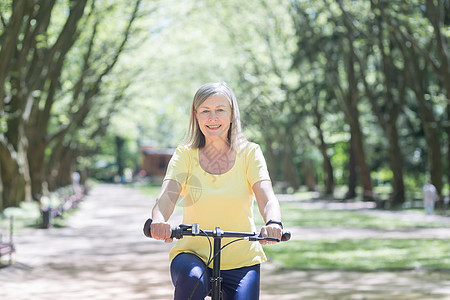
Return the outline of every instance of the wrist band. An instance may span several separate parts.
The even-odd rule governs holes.
[[[283,230],[283,226],[281,221],[279,221],[269,220],[268,222],[267,220],[266,226],[268,226],[270,224],[275,224],[279,225]]]

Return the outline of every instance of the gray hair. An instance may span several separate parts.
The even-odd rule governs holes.
[[[240,146],[247,141],[242,132],[239,109],[237,101],[233,91],[225,82],[220,83],[206,83],[199,88],[194,96],[190,112],[190,118],[188,131],[184,143],[194,148],[201,148],[205,146],[205,136],[201,131],[195,116],[197,109],[205,100],[214,95],[218,94],[224,96],[229,102],[232,112],[232,119],[227,136],[227,140],[230,146],[230,150],[236,150],[240,148]]]

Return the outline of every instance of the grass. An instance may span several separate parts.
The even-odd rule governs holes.
[[[11,215],[14,219],[13,228],[14,232],[20,232],[22,228],[30,227],[34,227],[39,228],[42,224],[42,217],[39,206],[39,203],[35,201],[30,202],[22,202],[19,207],[15,207],[7,208],[0,217],[0,227],[3,231],[3,235],[8,232],[9,235],[10,219]],[[62,228],[67,226],[67,221],[70,216],[77,210],[65,211],[63,217],[58,216],[51,219],[51,226],[58,228]]]
[[[143,185],[136,185],[132,187],[135,188],[143,194],[151,197],[156,198],[159,194],[161,189],[161,185],[150,184],[147,184]],[[181,197],[175,208],[177,211],[181,213],[182,211],[182,206],[181,201],[180,203]]]
[[[156,197],[157,197],[160,191],[161,187],[161,185],[151,185],[148,184],[144,185],[139,185],[134,188],[136,188],[142,193],[149,196]]]
[[[20,230],[21,228],[37,226],[38,223],[41,219],[40,211],[38,202],[34,201],[30,202],[22,202],[19,207],[13,207],[5,209],[2,216],[0,218],[0,226],[4,231],[2,232],[9,232],[9,218],[12,216],[14,219],[14,231]]]
[[[281,203],[283,218],[285,226],[290,227],[294,226],[309,227],[330,227],[353,228],[364,228],[383,229],[388,230],[404,228],[427,228],[450,227],[449,223],[434,221],[406,220],[392,217],[372,216],[365,214],[361,212],[345,210],[311,209],[301,209],[292,204],[286,203]]]
[[[327,270],[331,269],[368,271],[377,270],[431,269],[450,270],[450,240],[414,239],[378,239],[312,240],[304,241],[292,241],[264,247],[266,254],[274,261],[286,268],[299,269],[319,269]],[[303,209],[291,203],[282,203],[281,206],[285,228],[297,226],[305,228],[325,228],[329,227],[340,228],[361,228],[391,230],[406,228],[450,228],[449,223],[434,221],[427,222],[414,219],[406,220],[394,217],[368,215],[362,212],[346,210],[308,209]],[[262,226],[262,220],[256,207],[254,214],[257,224]]]
[[[363,271],[384,270],[413,269],[423,268],[442,269],[450,269],[450,244],[448,240],[410,239],[359,239],[355,240],[349,239],[343,240],[328,240],[294,241],[264,247],[266,253],[271,259],[276,261],[286,268],[301,269],[320,269],[359,270]]]

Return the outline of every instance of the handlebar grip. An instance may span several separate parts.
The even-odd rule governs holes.
[[[143,230],[144,235],[149,238],[152,238],[151,233],[151,227],[152,219],[150,218],[148,219],[147,219],[144,225]]]
[[[144,225],[143,230],[144,235],[149,238],[152,238],[151,232],[151,228],[152,220],[150,217],[149,219],[147,219]],[[170,238],[174,238],[179,239],[183,238],[183,233],[181,228],[179,227],[175,228],[172,228],[171,230],[171,234]]]
[[[290,240],[291,236],[291,233],[288,231],[287,231],[283,233],[281,239],[281,241],[286,241]]]

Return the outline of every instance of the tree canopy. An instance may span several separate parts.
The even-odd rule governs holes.
[[[87,176],[97,165],[115,163],[118,148],[124,152],[124,167],[135,170],[140,162],[139,145],[150,144],[156,147],[175,147],[181,142],[188,123],[189,107],[196,89],[205,82],[225,81],[234,89],[240,106],[244,131],[248,138],[262,145],[274,183],[294,190],[303,185],[327,195],[334,195],[336,185],[346,185],[346,197],[375,198],[380,186],[388,186],[390,206],[400,206],[417,192],[426,179],[430,178],[441,196],[449,193],[450,159],[449,143],[450,129],[450,58],[448,48],[450,36],[450,1],[320,0],[181,1],[106,1],[8,0],[0,3],[0,209],[19,205],[22,200],[39,199],[46,184],[51,190],[71,183],[71,173],[76,170]]]

